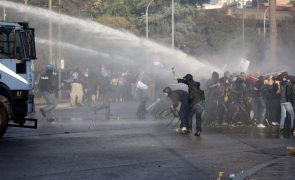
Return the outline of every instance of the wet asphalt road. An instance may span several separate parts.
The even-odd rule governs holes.
[[[38,113],[34,114],[39,120],[39,126],[37,130],[30,129],[10,128],[0,142],[0,179],[91,179],[193,179],[216,179],[220,171],[225,172],[223,179],[228,179],[230,173],[236,173],[236,179],[243,178],[248,176],[252,179],[287,179],[295,179],[295,157],[288,157],[286,147],[295,144],[294,137],[281,137],[275,128],[268,128],[261,130],[254,128],[205,128],[200,138],[192,135],[183,135],[177,134],[172,126],[167,126],[169,121],[158,120],[148,117],[144,120],[139,120],[135,118],[136,103],[113,103],[111,120],[105,121],[102,111],[95,116],[91,108],[75,108],[59,107],[55,112],[56,122],[48,122]]]

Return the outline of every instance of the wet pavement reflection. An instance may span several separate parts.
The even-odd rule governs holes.
[[[58,109],[55,114],[56,118],[54,122],[49,122],[39,117],[39,128],[35,130],[14,128],[9,128],[6,135],[0,142],[0,158],[5,166],[1,166],[0,177],[6,179],[46,179],[50,177],[54,179],[152,179],[217,179],[219,172],[224,172],[222,179],[230,179],[229,175],[242,172],[253,179],[276,179],[280,178],[292,179],[294,175],[294,157],[288,156],[286,147],[294,145],[294,138],[290,133],[280,134],[278,127],[269,127],[262,129],[254,127],[204,127],[201,137],[196,137],[192,134],[185,135],[176,133],[174,128],[178,120],[174,120],[170,125],[170,120],[161,120],[150,117],[140,120],[136,118],[136,103],[127,105],[113,104],[111,120],[104,120],[104,113],[94,114],[91,108]],[[264,164],[279,158],[286,158],[275,163]],[[16,168],[24,173],[15,175]]]

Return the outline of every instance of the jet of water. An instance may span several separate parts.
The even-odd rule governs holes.
[[[23,4],[11,2],[4,0],[0,2],[0,6],[11,9],[21,13],[25,12],[33,16],[32,18],[47,20],[58,23],[67,28],[65,35],[70,34],[68,38],[62,40],[73,41],[77,38],[79,38],[78,42],[72,43],[63,42],[63,46],[67,46],[75,50],[80,50],[91,54],[96,53],[105,57],[118,57],[128,59],[144,66],[142,61],[154,61],[155,56],[164,64],[170,68],[174,67],[177,71],[177,75],[181,76],[187,73],[196,74],[199,76],[208,77],[214,71],[220,71],[219,69],[209,65],[205,65],[196,59],[186,54],[179,50],[175,50],[136,36],[128,32],[119,31],[90,20],[81,19],[58,13],[37,7],[23,5]],[[84,44],[74,46],[69,44],[75,44],[78,43]],[[79,31],[75,35],[70,33],[74,31]],[[39,39],[39,43],[45,43],[45,41]],[[37,28],[38,30],[42,30],[42,26]],[[96,46],[99,50],[92,49]],[[54,44],[58,46],[62,44],[58,43]],[[91,46],[90,50],[87,46]]]
[[[97,51],[92,49],[80,47],[80,46],[68,43],[55,41],[52,41],[40,38],[36,38],[36,43],[45,44],[53,45],[56,46],[60,46],[62,48],[70,49],[70,50],[87,53],[91,55],[97,55],[107,58],[111,57],[109,56],[111,55],[103,52],[101,52]]]
[[[74,44],[63,42],[56,41],[52,41],[45,39],[40,38],[36,38],[36,43],[39,44],[53,45],[54,46],[73,51],[80,53],[87,53],[88,55],[95,56],[93,55],[98,56],[109,59],[113,59],[120,60],[120,62],[131,63],[130,59],[128,59],[122,56],[116,55],[114,55],[96,50],[88,48],[84,48],[80,46]]]

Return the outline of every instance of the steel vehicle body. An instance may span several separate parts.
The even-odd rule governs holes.
[[[34,29],[29,27],[28,23],[20,23],[0,22],[0,137],[2,137],[6,130],[8,125],[19,127],[37,128],[37,119],[30,119],[26,118],[29,114],[33,112],[34,102],[33,90],[34,86],[33,61],[36,57],[34,31]],[[24,125],[28,121],[33,121],[34,125]]]

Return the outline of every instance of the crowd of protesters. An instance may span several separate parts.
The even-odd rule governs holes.
[[[204,117],[203,117],[205,125],[214,126],[225,126],[229,125],[234,126],[247,125],[256,126],[259,128],[264,128],[267,126],[279,126],[280,132],[290,131],[295,134],[294,127],[294,113],[295,91],[295,78],[286,72],[263,75],[256,73],[247,75],[243,72],[239,74],[232,74],[226,71],[221,79],[217,72],[213,72],[211,78],[206,82],[205,91],[206,103]],[[285,122],[287,118],[288,123]]]
[[[213,72],[211,78],[204,84],[205,98],[205,102],[204,111],[202,111],[203,104],[200,104],[202,98],[196,98],[202,96],[202,91],[199,82],[195,82],[195,87],[199,91],[193,90],[187,82],[181,79],[178,79],[178,83],[184,83],[188,85],[188,93],[182,90],[176,90],[172,91],[170,87],[166,87],[163,91],[172,101],[172,110],[174,109],[181,103],[179,110],[181,123],[179,128],[177,128],[177,132],[187,133],[191,132],[192,114],[196,112],[192,104],[198,104],[199,109],[197,110],[196,119],[196,135],[200,135],[201,127],[200,125],[201,121],[204,126],[255,126],[259,128],[264,128],[267,126],[278,126],[281,133],[287,133],[292,132],[295,136],[294,125],[294,114],[295,92],[295,78],[286,72],[277,73],[265,75],[261,75],[257,73],[247,75],[242,72],[238,74],[227,72],[224,73],[223,77],[219,77],[218,72]],[[197,103],[191,103],[192,96],[195,97]],[[194,95],[190,92],[195,91]],[[186,75],[183,79],[187,79]]]
[[[196,135],[200,135],[201,129],[201,123],[206,126],[256,126],[263,129],[267,126],[279,126],[281,132],[290,130],[294,133],[295,78],[286,72],[263,75],[256,73],[248,75],[242,72],[238,74],[226,71],[221,78],[217,72],[213,72],[211,78],[203,85],[204,89],[204,96],[200,87],[200,83],[193,80],[192,75],[188,74],[182,79],[178,79],[178,83],[185,83],[188,87],[188,92],[182,91],[173,91],[167,87],[163,91],[172,99],[173,103],[172,107],[176,109],[179,103],[181,103],[180,114],[181,119],[183,120],[178,131],[186,132],[190,132],[192,127],[192,117],[196,114]],[[122,102],[133,99],[134,94],[132,94],[135,83],[146,85],[140,81],[143,72],[135,73],[129,73],[128,70],[120,72],[113,72],[103,64],[97,67],[95,71],[90,71],[86,68],[83,72],[78,68],[75,69],[62,76],[61,85],[60,89],[62,98],[70,100],[71,106],[94,106],[94,112],[102,109],[106,109],[106,119],[110,119],[110,102]],[[148,97],[145,91],[137,88],[138,92],[139,106],[137,110],[137,115],[139,119],[144,119],[146,111],[145,107]],[[101,100],[102,105],[97,106],[96,100]],[[46,109],[41,109],[42,114],[47,114]],[[45,87],[39,86],[40,91]],[[45,92],[42,92],[43,97]],[[187,96],[189,98],[182,98]]]

